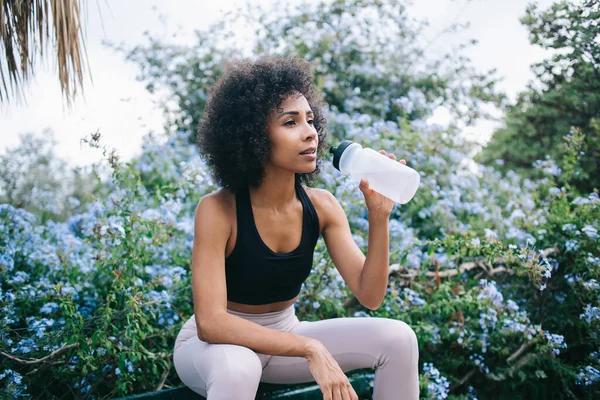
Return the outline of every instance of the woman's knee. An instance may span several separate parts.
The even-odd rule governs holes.
[[[389,318],[383,333],[383,344],[386,350],[390,352],[399,352],[403,353],[410,352],[418,355],[418,340],[414,331],[407,323],[397,320],[390,319]]]

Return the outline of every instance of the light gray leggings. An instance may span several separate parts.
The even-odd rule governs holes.
[[[293,304],[285,310],[261,314],[251,314],[227,310],[227,312],[269,328],[314,338],[325,346],[344,372],[364,368],[375,368],[374,389],[374,400],[419,399],[418,361],[419,355],[416,335],[410,327],[402,321],[383,318],[337,318],[311,322],[307,321],[300,322],[296,316]],[[210,400],[246,400],[255,399],[259,382],[296,384],[314,381],[307,362],[303,357],[274,356],[258,353],[244,346],[228,344],[209,344],[198,339],[195,320],[193,315],[184,325],[177,337],[174,348],[174,365],[178,375],[186,386]]]

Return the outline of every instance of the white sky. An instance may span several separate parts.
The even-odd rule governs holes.
[[[79,96],[70,110],[65,107],[54,68],[42,66],[36,70],[35,78],[25,87],[27,104],[4,104],[0,109],[0,151],[18,144],[18,133],[26,132],[42,133],[45,128],[51,128],[58,143],[58,155],[73,165],[85,165],[100,159],[100,153],[80,144],[80,139],[90,133],[100,131],[108,148],[116,148],[122,159],[128,160],[140,150],[142,137],[149,131],[162,132],[163,119],[162,112],[154,103],[154,99],[135,78],[139,68],[102,44],[103,39],[123,44],[129,47],[147,42],[142,33],[147,30],[161,37],[180,29],[179,41],[193,43],[192,32],[196,29],[203,29],[218,18],[221,11],[231,10],[244,1],[220,0],[217,7],[214,2],[194,0],[98,0],[89,2],[86,29],[86,44],[93,83],[87,74],[84,83],[85,99]],[[442,51],[450,43],[457,43],[461,39],[476,38],[480,43],[465,54],[471,57],[474,67],[482,72],[495,67],[503,80],[499,85],[512,101],[533,77],[529,66],[547,56],[543,50],[529,45],[526,29],[519,23],[528,2],[524,0],[419,0],[409,8],[409,15],[416,18],[427,18],[431,23],[426,35],[431,38],[453,22],[471,22],[470,28],[462,34],[443,35],[437,39],[431,51]],[[484,122],[468,129],[469,134],[474,135],[483,143],[489,137],[495,124]],[[252,4],[270,5],[273,0],[251,0]],[[434,121],[443,123],[445,115],[441,112],[436,114]],[[545,9],[553,0],[539,0],[538,4]],[[160,13],[166,17],[166,28],[160,21]],[[52,59],[46,58],[47,65]]]

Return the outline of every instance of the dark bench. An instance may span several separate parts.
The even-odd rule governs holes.
[[[269,400],[277,400],[281,399],[292,400],[319,400],[323,398],[319,387],[315,382],[303,384],[291,385],[260,383],[256,399]],[[119,398],[115,400],[205,400],[205,398],[197,394],[184,386],[155,392],[151,392]],[[371,399],[372,395],[372,390],[373,374],[372,370],[359,370],[348,375],[349,379],[355,390],[361,400]]]

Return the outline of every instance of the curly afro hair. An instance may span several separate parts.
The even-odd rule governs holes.
[[[255,61],[241,60],[226,63],[224,72],[211,89],[202,120],[198,123],[197,142],[201,157],[211,169],[214,180],[220,185],[229,189],[235,193],[241,188],[251,185],[258,187],[265,175],[265,164],[271,148],[267,132],[267,119],[280,103],[292,94],[301,93],[307,100],[314,114],[314,126],[318,134],[317,167],[312,173],[297,173],[295,178],[307,185],[313,183],[321,169],[327,133],[327,123],[322,113],[322,109],[326,104],[314,86],[314,79],[310,63],[302,58],[267,55],[260,58]]]

